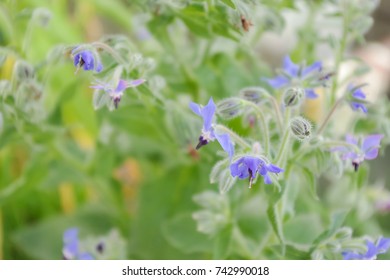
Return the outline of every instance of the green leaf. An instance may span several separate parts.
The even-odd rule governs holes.
[[[267,216],[270,222],[274,232],[277,236],[279,240],[282,245],[285,243],[284,238],[282,224],[282,220],[275,205],[274,204],[270,204],[267,210]],[[282,255],[284,255],[283,250],[282,248]]]
[[[314,240],[313,245],[310,251],[312,252],[320,243],[326,240],[336,233],[336,232],[343,224],[348,212],[347,210],[341,210],[334,213],[333,214],[331,218],[331,222],[328,229],[326,230],[321,234]]]
[[[233,226],[232,224],[228,224],[223,230],[219,232],[216,238],[214,245],[213,259],[219,260],[226,259],[227,255],[228,255],[232,238],[233,232]]]
[[[186,253],[207,252],[211,253],[213,247],[212,240],[208,236],[197,231],[196,224],[191,215],[191,213],[183,213],[176,216],[164,224],[162,228],[163,235],[170,244],[181,251]]]
[[[233,1],[231,0],[219,0],[222,2],[233,9],[236,9],[236,7]]]
[[[307,181],[307,184],[309,188],[310,193],[313,197],[314,199],[319,200],[316,189],[317,187],[317,181],[313,173],[309,169],[305,167],[301,167],[301,169]]]

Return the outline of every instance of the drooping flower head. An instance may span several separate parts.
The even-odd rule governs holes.
[[[190,103],[189,106],[192,111],[203,118],[203,126],[202,130],[196,149],[200,149],[203,146],[216,139],[220,144],[223,149],[227,152],[230,158],[232,158],[234,151],[234,147],[232,142],[231,142],[229,134],[221,134],[215,133],[214,129],[212,125],[213,119],[215,114],[216,106],[214,103],[212,98],[210,98],[208,103],[206,106],[202,106],[193,102]]]
[[[366,253],[362,254],[356,252],[350,251],[343,252],[342,255],[344,260],[372,260],[376,259],[378,254],[382,254],[387,252],[390,247],[390,238],[386,238],[380,237],[375,244],[372,242],[368,240],[366,241],[367,249]]]
[[[79,245],[78,233],[78,229],[76,228],[70,228],[64,232],[63,238],[64,246],[62,251],[64,260],[93,260],[94,258],[89,253],[85,252],[80,252]]]
[[[265,184],[271,184],[272,181],[268,173],[269,172],[277,174],[284,171],[284,170],[272,164],[267,163],[266,161],[260,158],[252,156],[244,156],[235,161],[230,166],[231,175],[240,179],[244,179],[249,178],[249,187],[251,187],[252,183],[259,173],[263,178]]]
[[[346,142],[356,146],[356,150],[351,147],[345,147],[347,146],[333,148],[331,151],[338,152],[342,153],[342,159],[345,160],[350,159],[356,172],[360,164],[365,160],[372,160],[377,157],[379,152],[380,142],[384,135],[378,134],[372,134],[374,135],[369,135],[362,139],[361,140],[359,145],[359,139],[354,137],[351,135],[346,135]]]
[[[73,58],[74,62],[74,66],[78,67],[77,68],[76,73],[82,67],[84,71],[89,71],[91,70],[96,72],[100,72],[103,70],[103,66],[98,57],[96,53],[95,55],[91,50],[79,47],[77,47],[72,50],[71,54]]]
[[[350,94],[347,98],[352,109],[352,110],[357,111],[361,110],[363,113],[367,113],[367,107],[364,105],[367,104],[366,98],[366,94],[362,91],[361,86],[357,87],[356,87],[351,84],[348,87],[348,91]]]
[[[302,83],[304,81],[311,78],[313,75],[319,74],[322,69],[322,63],[319,61],[315,62],[311,65],[303,68],[303,67],[292,62],[289,56],[285,56],[283,63],[283,74],[278,75],[271,79],[266,79],[269,85],[276,89],[277,89],[289,86],[303,86]],[[313,88],[305,88],[305,92],[306,98],[313,99],[318,97]]]
[[[138,79],[136,80],[127,81],[125,80],[119,80],[118,84],[114,87],[109,83],[104,83],[98,82],[94,85],[90,87],[92,88],[103,91],[107,94],[115,108],[116,109],[117,109],[123,95],[124,90],[131,87],[136,87],[140,85],[146,81],[143,79]],[[101,107],[97,105],[96,107]]]

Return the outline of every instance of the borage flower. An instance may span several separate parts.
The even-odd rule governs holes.
[[[73,58],[74,62],[74,66],[77,66],[76,73],[81,67],[86,71],[92,70],[96,72],[101,72],[103,68],[103,66],[100,61],[97,54],[87,49],[82,49],[79,47],[77,47],[72,50],[71,54]]]
[[[108,96],[111,101],[109,104],[109,108],[112,109],[112,108],[111,104],[113,104],[115,108],[116,109],[117,109],[123,95],[123,91],[128,88],[132,87],[136,87],[140,85],[146,81],[143,79],[138,79],[136,80],[129,81],[123,80],[119,80],[118,84],[114,87],[109,83],[103,83],[99,82],[92,86],[90,87],[95,89],[97,89],[96,90],[101,90],[105,92],[105,97],[107,97]],[[100,107],[105,104],[95,104],[96,109],[100,108]],[[101,100],[106,100],[103,95],[100,99]],[[94,95],[98,95],[98,91],[95,91]],[[97,102],[100,103],[105,103],[103,102]]]
[[[215,133],[212,123],[216,108],[212,98],[210,98],[208,103],[206,106],[202,106],[193,102],[190,103],[189,106],[192,111],[203,118],[203,126],[201,135],[199,138],[199,142],[196,147],[196,149],[200,149],[203,146],[216,139],[220,144],[223,149],[227,152],[230,158],[232,158],[234,151],[234,147],[232,142],[231,142],[229,134],[221,134]]]
[[[367,104],[366,98],[366,94],[362,91],[361,86],[356,87],[351,84],[348,86],[348,90],[350,94],[347,98],[352,109],[352,110],[356,111],[360,110],[364,113],[367,113],[367,107],[364,105]]]
[[[332,152],[342,152],[342,159],[345,160],[350,159],[355,171],[357,171],[360,164],[365,160],[372,160],[377,157],[379,152],[380,142],[384,135],[378,134],[372,134],[374,135],[369,135],[362,139],[361,138],[361,143],[359,146],[359,140],[351,135],[346,135],[346,142],[356,146],[356,149],[349,147],[344,146],[331,149]]]
[[[63,238],[64,246],[62,251],[64,260],[93,260],[94,258],[89,253],[85,252],[80,252],[79,250],[78,229],[76,228],[70,228],[64,232]]]
[[[362,254],[356,253],[358,252],[349,251],[343,252],[342,255],[344,260],[372,260],[376,259],[378,254],[382,254],[387,252],[390,247],[390,238],[386,238],[380,237],[374,245],[374,243],[370,241],[366,240],[367,249],[366,253]]]
[[[294,64],[291,60],[289,56],[285,56],[283,63],[283,74],[277,76],[271,79],[265,79],[269,85],[276,89],[289,86],[294,86],[301,85],[303,81],[312,78],[313,74],[317,74],[317,75],[321,72],[322,68],[322,62],[318,61],[307,67],[303,68],[302,66]],[[306,98],[313,99],[317,98],[318,96],[312,88],[305,88],[305,92]]]
[[[233,177],[237,177],[241,179],[245,179],[249,177],[249,187],[251,187],[253,182],[256,178],[259,173],[264,179],[264,184],[271,184],[272,181],[268,173],[269,172],[277,174],[284,171],[284,170],[272,164],[269,164],[264,160],[260,158],[252,156],[243,156],[236,161],[230,165],[230,170]]]

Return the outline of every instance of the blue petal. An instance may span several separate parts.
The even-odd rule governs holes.
[[[364,256],[365,259],[375,259],[377,254],[378,254],[377,248],[376,248],[375,244],[370,241],[367,241],[366,244],[368,249],[367,250],[367,251]]]
[[[115,90],[116,93],[121,92],[126,89],[128,85],[126,81],[124,80],[119,80],[119,82]]]
[[[342,252],[343,259],[346,260],[359,260],[363,259],[363,256],[360,254],[359,254],[352,252]]]
[[[267,172],[264,176],[263,174],[264,182],[266,184],[272,184],[272,181],[269,175],[268,174]]]
[[[316,62],[315,62],[311,65],[303,69],[302,73],[302,77],[304,77],[311,73],[311,72],[316,71],[321,71],[322,69],[322,62],[318,61]]]
[[[352,135],[351,134],[347,134],[346,137],[346,142],[350,144],[357,145],[358,143],[358,139]]]
[[[289,56],[285,56],[283,62],[283,70],[287,73],[293,77],[297,77],[298,73],[300,67],[292,62]]]
[[[84,252],[86,253],[83,253],[79,254],[78,259],[81,260],[94,260],[94,259],[91,254]]]
[[[266,169],[270,172],[275,173],[279,173],[284,171],[283,169],[276,166],[277,165],[270,164],[266,166]]]
[[[373,135],[369,135],[363,139],[362,147],[361,148],[364,153],[366,153],[373,149],[374,148],[378,148],[380,145],[381,140],[383,137],[383,135],[379,134],[371,134]]]
[[[361,89],[362,88],[359,88],[353,92],[352,95],[354,98],[361,99],[366,99],[366,95],[364,93]]]
[[[200,116],[202,116],[201,112],[201,108],[200,105],[193,102],[190,102],[189,106],[192,111],[196,114]]]
[[[390,238],[385,238],[381,237],[377,242],[377,249],[378,253],[384,253],[388,251],[390,247]]]
[[[234,177],[238,176],[240,179],[244,179],[248,177],[249,175],[248,169],[246,165],[245,163],[244,165],[244,158],[240,158],[235,162],[230,165],[230,171],[232,176]]]
[[[201,114],[203,118],[204,122],[203,126],[206,131],[210,131],[211,129],[212,120],[216,109],[216,107],[214,103],[212,98],[210,98],[208,104],[201,109]]]
[[[277,76],[272,79],[265,79],[271,87],[275,88],[276,89],[280,88],[289,84],[290,82],[288,78],[280,75],[278,76]]]
[[[352,109],[355,111],[356,111],[360,109],[363,111],[361,112],[367,113],[368,110],[367,109],[365,105],[360,103],[355,102],[351,102],[350,104]]]
[[[310,99],[314,99],[318,97],[318,96],[313,89],[305,89],[305,94],[306,98]]]
[[[83,67],[83,69],[87,71],[89,70],[93,70],[94,68],[94,59],[93,54],[89,51],[86,50],[81,52],[81,56],[84,62]]]
[[[221,135],[215,134],[215,136],[217,140],[220,144],[223,149],[228,153],[230,160],[233,156],[234,152],[234,147],[232,142],[231,142],[229,134],[223,134]]]

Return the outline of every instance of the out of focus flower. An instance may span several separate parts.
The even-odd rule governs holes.
[[[375,244],[373,242],[369,241],[366,242],[367,246],[367,250],[366,253],[362,254],[355,252],[351,251],[347,251],[342,253],[344,260],[372,260],[376,259],[378,254],[382,254],[387,252],[390,247],[390,238],[386,238],[380,237]]]
[[[365,160],[372,160],[377,157],[379,152],[380,142],[384,135],[378,134],[372,134],[374,135],[369,135],[360,140],[361,144],[359,146],[359,139],[356,138],[350,135],[346,135],[346,142],[357,147],[354,150],[352,147],[348,147],[344,146],[334,148],[330,151],[342,153],[342,159],[345,160],[350,159],[356,172],[360,164]]]
[[[94,258],[89,253],[85,252],[80,252],[78,234],[78,229],[76,228],[69,228],[71,229],[66,230],[63,236],[63,239],[64,245],[62,253],[63,253],[63,258],[66,260],[93,260]]]
[[[251,187],[252,183],[255,179],[258,173],[264,178],[264,184],[271,184],[272,182],[268,172],[275,173],[279,173],[284,171],[284,170],[272,164],[267,164],[264,160],[257,157],[249,156],[243,156],[233,163],[230,166],[231,175],[240,179],[244,179],[249,177],[249,187]]]
[[[213,126],[212,128],[212,123],[216,108],[212,98],[210,98],[208,103],[206,106],[202,106],[193,102],[190,103],[189,106],[193,112],[203,118],[203,126],[201,135],[199,138],[199,142],[195,148],[198,149],[212,141],[216,139],[220,144],[223,149],[227,152],[230,158],[232,158],[234,151],[234,147],[232,142],[231,142],[229,134],[219,134],[215,133]]]
[[[139,79],[130,81],[123,80],[119,80],[118,84],[114,87],[109,83],[101,83],[99,82],[94,85],[90,87],[92,88],[106,92],[114,105],[115,108],[117,109],[123,95],[123,91],[128,88],[132,87],[136,87],[140,85],[146,81],[143,79]]]
[[[349,85],[348,88],[350,95],[347,97],[350,105],[353,110],[356,111],[360,110],[365,113],[367,113],[367,107],[364,105],[367,104],[366,98],[366,94],[362,91],[361,87],[354,87],[353,85]]]
[[[79,47],[77,47],[72,50],[71,54],[73,58],[74,62],[74,66],[78,67],[77,68],[76,73],[82,66],[83,70],[87,71],[91,70],[96,72],[100,72],[103,70],[103,66],[100,61],[97,55],[92,52],[91,50],[86,49],[82,49]]]
[[[283,64],[282,74],[279,75],[271,79],[266,79],[269,85],[276,89],[288,86],[301,86],[305,80],[310,79],[313,75],[317,75],[321,72],[322,68],[322,62],[318,61],[309,66],[303,68],[302,66],[294,64],[291,60],[289,56],[285,56]],[[305,94],[307,98],[312,99],[319,97],[315,92],[313,88],[305,88]]]

